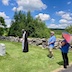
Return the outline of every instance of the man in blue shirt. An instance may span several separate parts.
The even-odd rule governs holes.
[[[53,50],[56,39],[56,36],[55,38],[54,33],[55,32],[51,31],[51,37],[49,38],[48,43],[49,55],[48,55],[51,59],[53,57],[53,53],[52,48]]]

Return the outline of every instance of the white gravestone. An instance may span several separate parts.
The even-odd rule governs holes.
[[[0,44],[0,56],[4,56],[5,54],[5,44],[1,43]]]

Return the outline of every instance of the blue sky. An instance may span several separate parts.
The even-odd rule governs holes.
[[[0,16],[2,16],[5,20],[6,23],[9,28],[10,26],[11,23],[10,23],[13,17],[15,10],[20,11],[20,10],[26,12],[29,10],[30,10],[33,17],[35,18],[39,16],[43,22],[44,21],[46,23],[47,27],[52,28],[65,28],[70,25],[72,25],[72,7],[71,9],[72,5],[72,0],[0,0]]]

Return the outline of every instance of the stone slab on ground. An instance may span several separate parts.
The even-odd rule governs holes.
[[[0,44],[0,56],[4,56],[6,52],[5,49],[5,44],[1,43]]]

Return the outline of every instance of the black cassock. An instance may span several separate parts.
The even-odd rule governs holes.
[[[28,35],[26,31],[25,36],[24,45],[23,52],[28,52],[28,40],[27,39]]]

